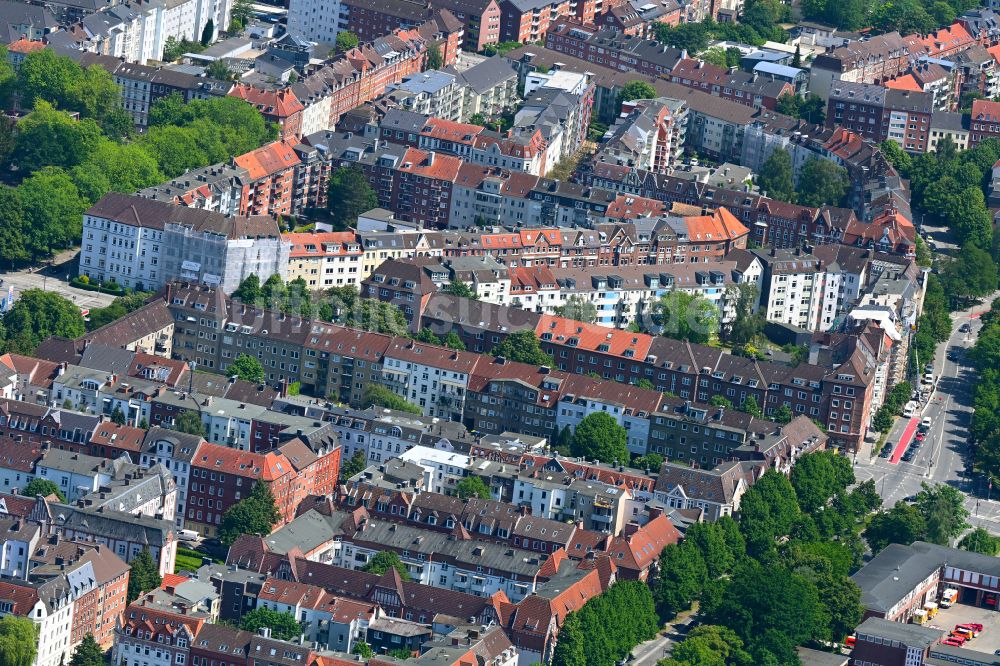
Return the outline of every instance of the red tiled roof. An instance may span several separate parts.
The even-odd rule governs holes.
[[[656,561],[663,549],[668,545],[677,543],[681,537],[680,533],[666,515],[661,514],[629,535],[621,535],[612,538],[608,548],[608,553],[617,566],[624,568],[644,570]]]
[[[542,315],[536,329],[536,334],[540,337],[549,334],[554,342],[564,344],[571,338],[578,340],[574,346],[582,350],[595,351],[602,345],[609,345],[606,353],[618,356],[624,356],[625,351],[630,349],[634,352],[630,357],[639,360],[644,360],[649,350],[652,339],[650,335],[605,327],[595,324],[590,324],[551,315]]]
[[[14,605],[8,612],[13,615],[24,617],[28,616],[32,610],[39,601],[37,590],[28,586],[23,586],[13,582],[5,580],[0,580],[0,600],[10,602]]]
[[[955,22],[950,26],[944,27],[922,39],[920,42],[927,50],[929,54],[933,55],[948,50],[970,46],[974,43],[973,39],[960,23]]]
[[[971,116],[972,120],[983,120],[989,122],[1000,122],[1000,102],[997,102],[985,99],[977,99],[972,102]]]
[[[398,170],[425,177],[454,183],[458,175],[458,171],[462,164],[462,159],[454,156],[420,150],[413,148],[408,148],[404,156],[402,164]]]
[[[346,255],[354,254],[361,255],[363,252],[353,231],[345,231],[343,232],[306,233],[290,233],[282,235],[282,239],[291,243],[290,257],[312,257]],[[357,245],[356,251],[351,252],[347,250],[347,245]]]
[[[294,467],[283,454],[273,451],[258,453],[235,449],[202,441],[192,459],[192,466],[261,480],[267,482],[273,481],[294,472]]]
[[[666,211],[666,205],[663,201],[632,195],[619,194],[612,203],[608,205],[606,216],[610,218],[627,219],[634,219],[640,217],[648,217],[660,214]]]
[[[988,53],[992,56],[997,63],[1000,64],[1000,45],[997,45],[990,48],[986,49]]]
[[[923,90],[922,86],[918,83],[912,74],[907,74],[890,80],[885,83],[885,87],[892,89],[907,90],[918,92],[922,92]]]
[[[729,240],[746,235],[750,232],[737,218],[724,207],[720,207],[710,215],[683,218],[687,224],[690,240],[694,242],[703,242],[709,240]]]
[[[135,452],[140,452],[142,443],[147,431],[143,429],[125,425],[118,425],[113,422],[108,421],[99,423],[90,441],[92,445],[102,445]]]
[[[304,107],[301,103],[289,89],[285,88],[277,90],[271,90],[243,84],[238,84],[230,91],[229,95],[241,98],[255,106],[264,114],[284,118],[302,111]]]
[[[16,41],[8,45],[8,51],[18,53],[23,53],[25,54],[46,49],[45,48],[45,43],[39,40],[30,40],[24,37],[22,37]]]
[[[234,158],[234,162],[239,166],[247,170],[251,179],[256,180],[275,175],[287,169],[293,168],[301,162],[293,149],[287,143],[276,141],[252,151]]]

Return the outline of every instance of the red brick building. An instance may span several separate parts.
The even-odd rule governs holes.
[[[240,205],[240,214],[245,215],[291,215],[297,208],[294,200],[296,168],[302,163],[289,143],[282,141],[275,141],[255,150],[235,158],[233,163],[246,170],[249,180],[243,187],[243,200]]]
[[[983,141],[990,138],[1000,138],[1000,102],[983,99],[973,100],[970,123],[969,149],[973,148]]]
[[[502,14],[501,23],[501,41],[515,41],[523,43],[545,41],[550,24],[561,18],[574,16],[573,5],[569,0],[503,0],[500,5]]]
[[[261,453],[249,452],[204,442],[198,448],[192,459],[187,504],[187,524],[207,536],[215,536],[225,512],[233,505],[249,496],[255,483],[260,482],[268,486],[275,498],[282,524],[294,518],[299,504],[310,495],[325,495],[333,492],[339,473],[341,448],[337,447],[323,455],[317,455],[300,439],[293,439],[276,449]]]
[[[302,117],[304,106],[289,89],[281,89],[271,90],[243,84],[238,84],[229,92],[230,96],[240,97],[257,108],[268,122],[276,123],[280,129],[279,137],[284,141],[295,142],[301,137]]]

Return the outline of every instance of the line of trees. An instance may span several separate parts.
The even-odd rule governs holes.
[[[1000,482],[1000,315],[1000,299],[993,302],[991,310],[983,315],[981,319],[983,323],[974,346],[970,354],[970,358],[976,370],[978,381],[974,393],[974,410],[970,431],[975,443],[973,452],[974,468],[979,472],[985,475],[995,484]]]
[[[132,116],[121,107],[121,92],[109,73],[96,65],[85,68],[72,60],[46,49],[28,54],[15,74],[8,62],[5,50],[0,50],[0,96],[5,101],[14,99],[29,113],[18,122],[0,121],[0,164],[13,167],[13,172],[23,178],[16,187],[0,186],[0,261],[14,265],[45,258],[80,241],[83,211],[109,191],[132,192],[182,174],[185,170],[227,160],[275,138],[276,132],[253,106],[232,96],[186,103],[179,94],[158,101],[149,113],[149,132],[135,137]]]
[[[790,478],[769,470],[742,498],[738,520],[723,516],[718,522],[690,526],[684,541],[667,547],[660,558],[661,572],[654,595],[660,615],[666,620],[700,602],[700,613],[709,627],[691,635],[692,644],[677,650],[668,666],[708,663],[798,664],[794,646],[816,641],[841,640],[861,619],[860,591],[848,575],[859,567],[864,547],[859,534],[869,514],[881,504],[873,482],[867,481],[848,491],[856,479],[848,459],[827,451],[803,455]],[[719,661],[698,661],[707,653],[720,653]]]
[[[846,169],[829,160],[818,158],[809,159],[800,169],[797,181],[794,176],[791,154],[781,147],[773,150],[757,174],[756,182],[760,190],[772,198],[787,202],[813,207],[828,205],[835,206],[843,206],[849,187],[849,181]]]
[[[978,6],[977,0],[896,0],[890,3],[878,2],[871,0],[804,0],[801,6],[805,18],[833,25],[844,30],[855,30],[871,27],[884,32],[897,31],[904,35],[915,33],[926,34],[954,22],[955,18],[968,10]]]
[[[641,581],[619,581],[612,585],[606,592],[587,601],[579,611],[570,612],[566,617],[560,631],[553,657],[553,666],[606,666],[617,662],[627,656],[635,646],[656,636],[659,628],[659,623],[652,594],[648,586]]]
[[[677,48],[687,50],[691,55],[706,50],[710,41],[719,40],[759,45],[769,40],[784,42],[788,37],[780,25],[791,18],[791,8],[778,0],[747,0],[739,23],[718,23],[711,19],[698,23],[684,23],[673,27],[660,23],[653,24],[654,32],[658,41]]]

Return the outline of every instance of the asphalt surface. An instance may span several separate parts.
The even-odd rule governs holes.
[[[947,483],[968,494],[966,505],[971,514],[969,523],[1000,534],[1000,488],[990,492],[981,476],[973,476],[967,473],[970,454],[967,438],[972,416],[973,392],[977,379],[974,369],[966,363],[966,353],[973,346],[981,323],[978,317],[988,309],[991,298],[975,308],[952,315],[952,336],[938,347],[935,362],[936,388],[916,416],[921,419],[927,417],[933,421],[929,433],[911,461],[894,463],[889,459],[859,454],[855,470],[858,481],[873,479],[886,507],[891,507],[897,502],[920,491],[922,483],[934,484]],[[910,419],[901,418],[896,421],[886,441],[895,447],[903,437]],[[964,323],[970,323],[972,331],[967,334],[959,330]],[[957,352],[956,361],[947,360],[947,351]]]
[[[24,291],[30,289],[40,289],[57,293],[73,302],[82,308],[90,309],[108,306],[115,298],[110,295],[77,289],[69,285],[68,277],[77,275],[75,262],[77,251],[63,252],[50,263],[18,271],[0,273],[3,282],[0,289],[5,296],[9,286],[14,286],[15,299]]]

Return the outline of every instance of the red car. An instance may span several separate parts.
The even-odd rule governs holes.
[[[964,641],[961,642],[951,637],[949,637],[942,640],[942,644],[957,647],[962,647]]]
[[[918,432],[915,437],[917,441],[923,441],[925,437],[925,434],[921,432]]]

